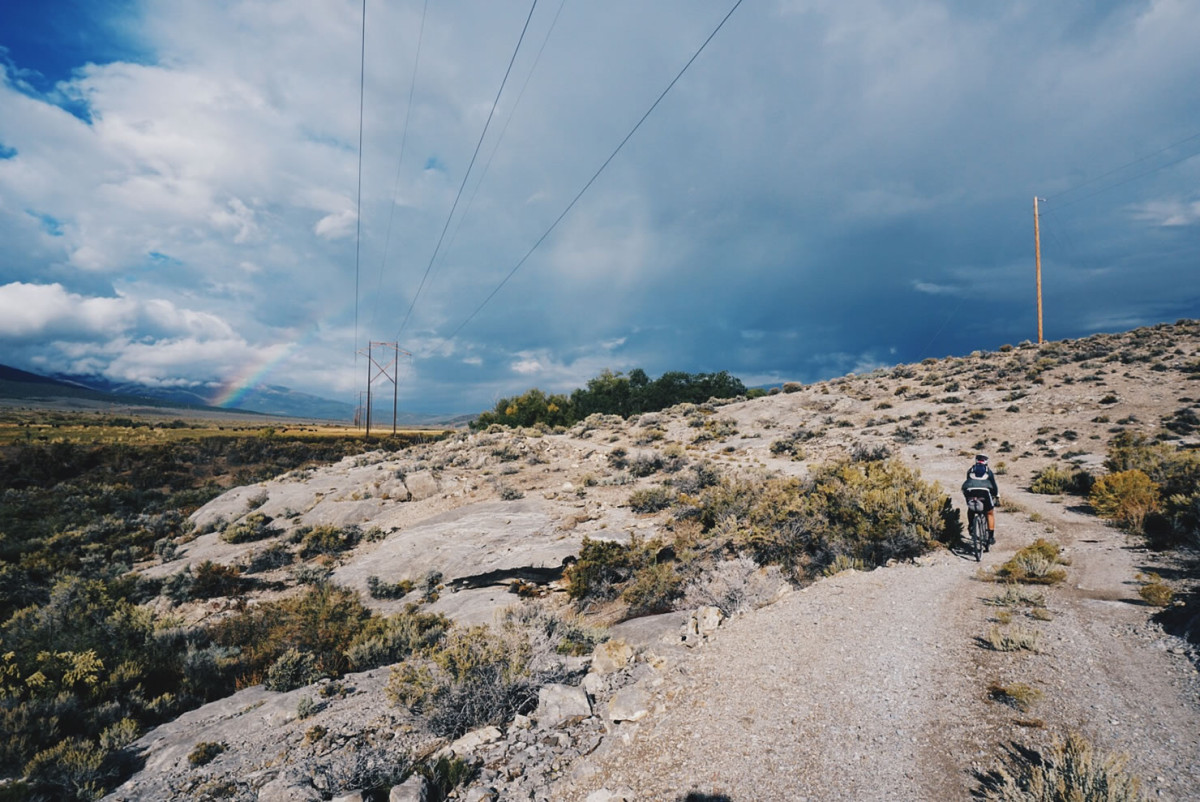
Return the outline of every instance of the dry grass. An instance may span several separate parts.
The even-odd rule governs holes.
[[[985,639],[986,643],[995,651],[1009,652],[1023,650],[1038,653],[1041,634],[1038,630],[1026,629],[1020,626],[1015,626],[1008,628],[992,627]]]
[[[1081,734],[1070,733],[1065,740],[1058,739],[1047,749],[1040,753],[1030,749],[1018,749],[1010,753],[1008,764],[980,777],[981,785],[974,797],[999,802],[1143,802],[1146,798],[1141,794],[1138,780],[1125,772],[1126,757],[1101,755]]]
[[[1038,701],[1042,698],[1043,694],[1041,690],[1024,683],[1013,683],[1005,685],[993,681],[988,688],[988,696],[993,700],[1010,706],[1022,712],[1027,712]]]

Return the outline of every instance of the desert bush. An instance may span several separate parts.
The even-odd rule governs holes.
[[[636,490],[629,496],[628,506],[635,512],[644,514],[658,512],[671,506],[675,499],[675,493],[669,488],[662,486],[654,487]]]
[[[316,667],[316,659],[312,654],[293,648],[288,649],[275,659],[267,670],[264,686],[267,690],[285,692],[314,683],[325,675]]]
[[[1030,584],[1058,584],[1065,580],[1067,572],[1058,566],[1067,564],[1061,555],[1061,546],[1039,538],[1034,543],[1019,550],[1007,561],[994,570],[993,578],[1002,581]]]
[[[751,558],[743,556],[720,561],[706,571],[701,572],[687,583],[683,592],[683,604],[685,608],[695,608],[701,606],[717,606],[727,618],[766,603],[785,584],[779,567],[761,567]]]
[[[321,709],[321,705],[315,701],[310,696],[304,695],[298,700],[296,712],[298,718],[302,720],[308,718],[317,713]],[[301,687],[304,685],[299,685],[295,687]]]
[[[1133,469],[1103,476],[1096,480],[1089,497],[1090,502],[1100,516],[1116,521],[1122,527],[1133,532],[1141,532],[1147,515],[1159,509],[1159,486],[1140,470]]]
[[[1140,597],[1151,605],[1159,607],[1166,607],[1170,605],[1174,596],[1172,588],[1163,581],[1161,576],[1153,572],[1138,574],[1137,578],[1140,583],[1138,591]]]
[[[885,460],[891,458],[891,449],[885,444],[868,445],[863,443],[855,443],[850,456],[851,462],[876,462]]]
[[[628,617],[633,617],[671,611],[674,601],[682,596],[683,580],[671,562],[643,564],[635,573],[622,592],[621,597],[629,606]]]
[[[394,599],[403,598],[415,588],[415,583],[407,579],[394,583],[385,582],[377,576],[372,575],[367,578],[368,593],[372,598],[381,599]]]
[[[502,484],[497,487],[499,498],[504,501],[512,501],[519,500],[524,498],[524,493],[520,490],[509,485]]]
[[[241,576],[240,570],[235,566],[229,566],[206,560],[196,566],[190,589],[190,597],[198,599],[205,599],[235,595],[243,591],[246,587],[246,581]]]
[[[1122,756],[1115,757],[1102,755],[1079,733],[1070,733],[1065,740],[1058,739],[1044,752],[1018,748],[1010,754],[1006,765],[980,776],[980,787],[975,795],[990,802],[1145,802],[1146,798],[1140,793],[1139,782],[1125,771],[1126,759]]]
[[[94,743],[80,738],[68,738],[33,756],[24,768],[25,778],[36,790],[31,799],[95,800],[101,796],[105,787],[115,779],[117,768],[107,757],[106,752]]]
[[[695,464],[670,479],[669,484],[679,493],[687,495],[693,495],[697,494],[706,488],[714,486],[719,483],[721,476],[717,468],[712,463],[704,461]]]
[[[1044,694],[1041,690],[1024,683],[1012,683],[1005,685],[995,682],[988,685],[988,695],[993,700],[1010,706],[1023,712],[1027,712]]]
[[[517,632],[530,644],[530,670],[545,675],[561,670],[562,656],[582,656],[591,654],[596,646],[608,639],[608,633],[604,628],[591,625],[580,615],[542,601],[532,600],[507,608],[500,623],[504,631]]]
[[[833,576],[839,573],[851,570],[861,571],[865,569],[865,565],[861,559],[848,556],[840,553],[833,561],[824,567],[823,572],[824,576]]]
[[[1001,595],[987,601],[988,604],[1005,607],[1015,607],[1026,606],[1036,608],[1044,607],[1047,603],[1043,592],[1014,583],[1005,585],[1005,590]]]
[[[817,437],[815,433],[802,426],[794,430],[786,436],[772,442],[769,447],[770,452],[775,455],[787,455],[796,460],[804,459],[805,453],[802,443]]]
[[[392,702],[405,705],[422,714],[433,732],[446,738],[455,738],[472,729],[489,724],[504,724],[516,714],[529,711],[536,705],[538,683],[528,670],[529,645],[506,633],[494,633],[484,626],[451,630],[440,647],[421,660],[405,662],[392,669],[386,691]]]
[[[305,559],[325,555],[335,555],[353,548],[361,540],[361,532],[357,526],[351,526],[343,528],[327,525],[319,525],[306,530],[299,530],[301,547],[299,553],[301,558]]]
[[[618,591],[617,586],[625,581],[632,575],[633,567],[632,551],[629,546],[615,541],[595,540],[585,536],[583,540],[577,560],[564,571],[568,595],[573,600],[579,602],[614,598]]]
[[[654,452],[640,452],[629,459],[628,464],[628,469],[631,474],[636,477],[645,477],[657,472],[663,468],[664,463],[661,455]]]
[[[1055,464],[1051,464],[1034,475],[1030,488],[1031,492],[1042,494],[1059,494],[1063,493],[1086,494],[1091,490],[1094,480],[1090,473],[1076,467],[1062,468]]]
[[[344,652],[375,616],[364,606],[355,592],[323,583],[298,596],[263,603],[215,623],[206,630],[216,645],[240,648],[236,675],[239,686],[256,684],[266,678],[268,669],[287,652],[293,649],[312,658],[312,670],[320,675],[341,676],[350,667]]]
[[[260,513],[251,513],[237,523],[227,526],[220,535],[221,540],[233,544],[256,541],[270,536],[275,533],[268,527],[273,519]]]
[[[285,567],[293,562],[294,558],[289,549],[283,543],[275,543],[253,555],[246,570],[247,573],[259,573]]]
[[[450,621],[441,615],[417,612],[414,608],[383,619],[377,617],[370,619],[354,637],[344,652],[351,668],[360,671],[399,662],[412,654],[429,648],[440,641],[450,626]]]
[[[205,765],[213,760],[227,749],[226,743],[206,742],[198,742],[193,749],[188,755],[188,760],[189,764],[195,767]]]
[[[1041,635],[1040,631],[1027,629],[1019,626],[1005,628],[997,627],[991,628],[986,638],[986,642],[993,650],[1005,652],[1023,650],[1038,652],[1038,647]]]

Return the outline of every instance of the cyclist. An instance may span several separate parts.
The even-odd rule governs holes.
[[[999,502],[999,489],[993,472],[988,465],[988,456],[979,453],[976,457],[975,464],[968,470],[967,477],[962,486],[964,497],[969,500],[973,496],[980,498],[983,502],[987,516],[988,536],[988,545],[994,544],[995,514],[994,508]],[[968,526],[970,526],[970,512],[968,507]]]

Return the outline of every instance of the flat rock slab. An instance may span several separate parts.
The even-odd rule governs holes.
[[[582,536],[557,531],[545,502],[535,499],[509,502],[491,501],[471,504],[437,515],[418,524],[391,534],[373,550],[357,553],[351,560],[334,571],[333,582],[366,592],[368,576],[377,576],[388,583],[407,579],[419,583],[431,570],[440,572],[446,582],[496,573],[504,574],[526,568],[553,569],[561,566],[564,559],[578,553]]]

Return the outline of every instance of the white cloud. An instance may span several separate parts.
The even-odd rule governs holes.
[[[536,358],[527,356],[519,359],[511,364],[511,369],[516,373],[527,376],[541,374],[545,369],[542,363]]]
[[[1135,219],[1143,220],[1162,227],[1173,227],[1194,225],[1200,222],[1200,201],[1161,200],[1149,202],[1134,208],[1134,215]]]
[[[354,235],[356,216],[352,209],[327,215],[321,218],[314,226],[314,233],[322,238],[330,240],[348,237]]]
[[[127,329],[135,319],[137,310],[134,304],[123,298],[88,298],[68,292],[59,284],[43,285],[14,282],[0,287],[0,338],[15,340],[33,340],[72,334],[79,336],[113,336]]]
[[[958,287],[918,280],[914,280],[912,283],[913,288],[919,292],[934,295],[958,295],[962,294],[962,289]]]

